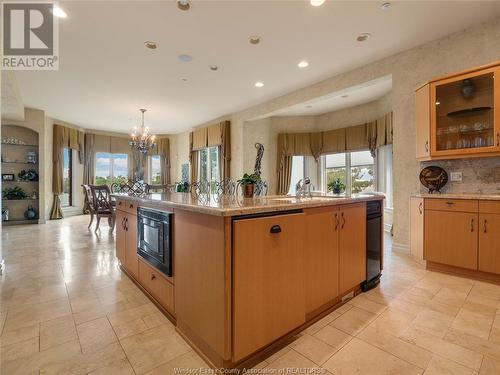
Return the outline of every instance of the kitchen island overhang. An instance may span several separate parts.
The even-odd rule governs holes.
[[[366,280],[366,203],[372,201],[383,201],[384,195],[361,195],[343,198],[323,197],[304,198],[286,197],[264,197],[252,199],[218,196],[197,196],[187,193],[168,193],[137,196],[116,194],[117,210],[125,219],[136,220],[138,207],[172,212],[172,249],[173,275],[166,278],[146,260],[134,253],[133,233],[126,233],[131,243],[128,250],[120,249],[124,242],[118,239],[125,231],[117,220],[117,254],[124,270],[170,317],[176,324],[177,330],[206,361],[216,368],[227,368],[248,366],[274,350],[291,336],[325,316],[360,291],[360,284]]]

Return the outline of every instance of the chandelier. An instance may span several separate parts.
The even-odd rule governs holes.
[[[146,109],[139,109],[142,114],[142,123],[139,129],[136,127],[134,127],[129,144],[131,147],[136,149],[145,155],[151,148],[155,147],[155,141],[156,135],[149,135],[149,127],[146,127],[144,123],[144,114],[146,111]]]

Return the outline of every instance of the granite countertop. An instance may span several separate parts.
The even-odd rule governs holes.
[[[270,196],[254,198],[244,198],[231,196],[203,195],[195,195],[188,193],[152,193],[152,194],[137,196],[125,194],[112,194],[112,196],[118,199],[133,201],[138,202],[138,204],[153,208],[162,209],[170,209],[174,208],[220,216],[234,216],[261,213],[283,211],[308,208],[328,206],[359,202],[385,199],[384,195],[379,193],[373,194],[361,194],[344,197],[323,195],[310,198],[297,198],[293,196]]]
[[[459,199],[482,200],[500,200],[500,194],[496,195],[492,194],[465,193],[457,194],[449,194],[445,193],[439,194],[435,194],[422,193],[418,194],[411,195],[414,197],[426,198],[445,199]]]

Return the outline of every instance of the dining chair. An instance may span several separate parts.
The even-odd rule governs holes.
[[[93,222],[95,213],[95,208],[93,202],[94,202],[92,190],[91,185],[85,184],[81,185],[84,191],[84,213],[89,212],[90,216],[90,222],[88,226],[89,230]]]
[[[115,223],[115,217],[116,213],[115,209],[112,204],[111,199],[111,191],[108,185],[92,185],[91,188],[94,208],[94,212],[97,218],[95,233],[99,230],[100,220],[103,216],[107,218],[111,233],[113,232]]]

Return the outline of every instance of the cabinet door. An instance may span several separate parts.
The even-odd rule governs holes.
[[[128,271],[134,278],[138,279],[138,267],[137,244],[137,215],[126,214],[126,241],[125,262],[125,266]]]
[[[487,153],[492,152],[498,152],[496,129],[494,113],[497,109],[495,105],[496,98],[495,87],[499,85],[494,80],[495,67],[465,74],[441,80],[431,84],[431,122],[432,156],[457,156]]]
[[[425,225],[424,256],[425,254],[425,260],[469,269],[477,270],[478,266],[477,258],[478,256],[478,214],[474,213],[445,211],[438,211],[426,210],[424,219]]]
[[[411,255],[418,259],[423,259],[423,252],[424,230],[424,202],[423,198],[412,197],[410,200],[410,251]]]
[[[366,280],[366,203],[339,206],[340,220],[339,245],[339,274],[340,278],[339,283],[340,294],[355,287]]]
[[[339,212],[337,207],[329,207],[308,210],[305,212],[306,226],[305,263],[306,312],[309,313],[323,306],[338,296],[339,290],[339,279],[338,275],[339,267],[339,258],[338,235],[340,229]]]
[[[116,256],[119,260],[123,266],[125,262],[125,249],[126,245],[125,243],[126,239],[125,222],[125,214],[122,210],[117,210],[116,213]]]
[[[305,322],[304,265],[304,256],[305,222],[303,213],[233,221],[233,312],[233,361],[240,360],[289,332]]]
[[[416,123],[416,157],[419,159],[428,159],[430,156],[430,126],[431,128],[430,119],[430,89],[428,84],[416,90],[416,111],[415,115]]]
[[[492,214],[479,214],[479,270],[492,273],[500,274],[500,215]]]

